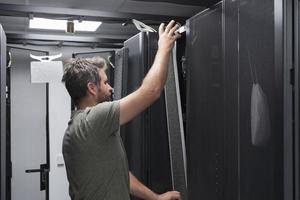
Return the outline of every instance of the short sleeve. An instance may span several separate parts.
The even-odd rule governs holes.
[[[113,101],[111,102],[106,102],[100,103],[89,110],[88,110],[86,118],[87,122],[91,129],[95,129],[93,130],[100,133],[98,134],[103,134],[110,135],[118,130],[120,126],[119,120],[120,116],[120,108],[119,101]]]

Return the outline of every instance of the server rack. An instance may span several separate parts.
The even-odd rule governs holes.
[[[0,144],[0,156],[1,160],[0,171],[1,186],[0,191],[0,197],[5,200],[7,197],[7,174],[8,176],[7,169],[7,155],[6,142],[7,138],[6,133],[6,63],[6,35],[0,23],[0,46],[1,44],[0,51],[0,85],[1,89],[0,100],[0,109],[1,113],[0,124],[1,133]]]
[[[144,183],[156,192],[161,193],[172,189],[170,165],[170,157],[169,153],[166,116],[165,109],[165,104],[163,94],[160,99],[140,115],[124,126],[124,127],[121,131],[124,140],[125,148],[127,152],[130,170]],[[128,49],[128,62],[126,71],[124,79],[126,87],[123,87],[123,95],[126,96],[138,88],[147,72],[152,65],[157,48],[157,37],[155,33],[151,33],[141,32],[124,42],[124,47]]]
[[[189,199],[283,199],[290,200],[299,198],[299,91],[298,48],[298,23],[298,1],[285,0],[281,1],[266,0],[262,1],[230,1],[224,0],[187,21],[187,58],[188,66],[187,81],[187,134]]]
[[[300,57],[299,50],[300,23],[299,16],[300,18],[300,6],[299,1],[294,0],[294,5],[294,45],[294,56],[294,75],[295,79],[294,84],[294,119],[295,127],[294,125],[295,139],[295,162],[294,166],[295,172],[295,199],[300,199],[300,174],[299,170],[300,152],[299,154],[300,148],[299,146],[300,142],[300,136],[299,138],[300,130],[299,126],[300,124],[300,105],[299,107],[300,101],[299,97],[300,91],[300,84],[299,79],[300,75],[299,60]]]
[[[222,3],[217,5],[187,20],[186,47],[187,69],[187,115],[186,124],[187,130],[186,134],[188,181],[188,185],[189,199],[221,199],[223,191],[224,161],[224,135],[223,131],[224,127],[223,119],[224,115],[224,85],[223,80],[224,74],[222,48]]]

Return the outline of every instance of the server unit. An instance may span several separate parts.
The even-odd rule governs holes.
[[[222,3],[193,17],[187,21],[187,45],[186,49],[187,65],[187,158],[189,199],[221,199],[223,191],[223,184],[224,146],[224,87],[225,87],[223,78],[224,74],[222,48]]]
[[[270,0],[233,1],[225,0],[191,18],[187,22],[187,107],[187,155],[189,199],[241,199],[245,200],[282,199],[294,199],[294,175],[300,165],[294,165],[294,148],[299,143],[294,141],[294,137],[299,138],[294,128],[293,94],[294,86],[292,82],[294,76],[290,72],[292,68],[291,59],[288,53],[291,46],[289,42],[288,19],[286,13],[288,3]]]
[[[145,184],[156,192],[161,193],[172,189],[170,165],[170,159],[168,141],[168,133],[165,108],[164,96],[162,95],[160,99],[140,115],[127,124],[122,127],[121,132],[124,140],[125,148],[127,152],[130,170]],[[122,70],[127,72],[123,74],[123,80],[122,95],[125,96],[133,92],[141,85],[142,81],[153,62],[155,54],[157,50],[157,34],[142,32],[125,41],[124,46],[128,51],[128,63],[124,66],[128,68]]]

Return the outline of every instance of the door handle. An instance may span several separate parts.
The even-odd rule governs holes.
[[[49,175],[49,170],[50,172],[48,165],[46,164],[41,164],[40,167],[40,169],[29,169],[25,170],[25,173],[38,173],[39,171],[40,175],[40,191],[45,190],[46,188],[47,183]]]
[[[33,173],[45,171],[41,169],[29,169],[24,171],[27,173]]]

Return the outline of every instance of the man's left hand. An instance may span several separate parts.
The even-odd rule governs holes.
[[[175,191],[171,191],[158,195],[157,200],[181,200],[181,197],[179,192]]]

